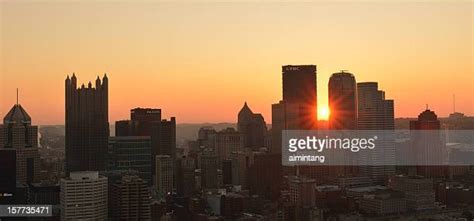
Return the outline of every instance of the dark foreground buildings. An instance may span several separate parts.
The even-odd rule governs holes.
[[[106,169],[106,158],[109,132],[108,113],[108,80],[107,76],[103,76],[102,83],[98,76],[95,83],[95,89],[90,81],[86,87],[83,83],[78,89],[76,76],[73,74],[71,78],[67,77],[65,81],[65,93],[66,133],[66,172],[81,171],[102,171]]]
[[[176,159],[176,121],[175,117],[171,117],[170,120],[162,119],[161,113],[161,109],[145,108],[136,108],[131,110],[131,119],[127,120],[117,121],[115,125],[116,129],[116,137],[133,136],[148,136],[151,140],[151,168],[152,174],[154,174],[155,164],[155,156],[160,155],[167,155],[171,156],[173,160]]]

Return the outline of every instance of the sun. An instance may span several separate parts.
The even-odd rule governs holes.
[[[328,120],[330,115],[330,111],[328,107],[327,106],[323,106],[319,108],[318,113],[318,120]]]

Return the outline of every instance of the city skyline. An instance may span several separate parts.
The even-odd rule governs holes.
[[[330,74],[346,69],[357,77],[357,82],[376,81],[387,93],[387,98],[395,100],[395,117],[415,117],[427,104],[443,118],[453,111],[453,94],[456,94],[456,111],[474,116],[474,102],[471,90],[474,79],[472,71],[472,2],[458,1],[454,2],[414,3],[401,2],[379,3],[265,3],[181,3],[152,3],[148,2],[111,4],[105,3],[55,3],[41,4],[30,2],[2,2],[2,47],[0,88],[0,114],[5,115],[16,99],[16,88],[20,88],[20,102],[26,107],[38,125],[64,124],[63,78],[75,72],[82,79],[93,79],[106,73],[111,79],[109,108],[110,112],[109,123],[128,118],[128,110],[137,107],[152,107],[165,109],[164,117],[176,116],[179,123],[236,122],[235,114],[245,101],[267,120],[271,119],[271,104],[281,99],[281,66],[288,64],[314,64],[318,66],[317,82],[318,108],[327,107],[327,87]],[[79,85],[89,83],[79,80]]]

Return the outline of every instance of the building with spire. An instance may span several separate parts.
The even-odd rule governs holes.
[[[263,117],[260,113],[253,113],[251,109],[250,109],[245,101],[244,105],[238,114],[238,123],[237,125],[238,131],[244,135],[244,147],[254,149],[252,150],[257,150],[262,147],[265,147],[265,136],[267,132],[267,128],[266,123]]]
[[[65,113],[66,117],[65,121],[66,147],[66,172],[79,171],[101,171],[106,169],[106,158],[108,143],[109,132],[108,111],[108,79],[106,75],[101,79],[97,77],[94,88],[90,81],[86,88],[84,84],[77,88],[77,79],[74,73],[71,78],[67,77],[65,81]]]
[[[32,125],[31,117],[19,103],[17,97],[17,102],[10,110],[3,119],[3,125],[0,125],[0,150],[14,150],[16,157],[16,184],[25,184],[39,181],[40,163],[38,148],[38,127]]]

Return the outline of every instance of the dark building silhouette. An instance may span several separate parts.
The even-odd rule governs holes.
[[[384,135],[383,140],[379,140],[380,146],[362,156],[363,157],[362,161],[367,160],[367,162],[361,162],[362,165],[380,165],[378,166],[361,166],[360,171],[362,175],[371,177],[371,178],[380,183],[384,182],[387,178],[395,173],[395,166],[383,166],[386,165],[395,165],[395,142],[392,131],[395,129],[394,122],[394,101],[385,99],[385,91],[379,90],[377,82],[363,82],[357,84],[358,108],[358,124],[357,126],[359,130],[384,130]]]
[[[258,150],[260,148],[265,147],[265,136],[267,129],[265,121],[262,115],[257,113],[253,113],[246,103],[246,101],[244,105],[238,114],[238,121],[237,128],[238,126],[238,131],[244,135],[244,148],[250,148],[254,150]]]
[[[265,197],[269,199],[278,199],[281,189],[282,170],[281,159],[281,155],[277,154],[255,153],[253,163],[250,167],[249,172],[249,185],[251,192]]]
[[[413,121],[410,121],[410,129],[413,130],[439,130],[441,129],[441,125],[435,112],[428,109],[427,109],[418,115],[418,119]]]
[[[442,177],[446,175],[448,169],[445,166],[441,166],[443,154],[443,142],[441,139],[441,132],[440,134],[441,125],[435,112],[428,109],[419,114],[417,120],[410,121],[411,141],[411,150],[408,156],[414,157],[410,159],[418,165],[414,168],[416,171],[416,175],[419,175],[430,178]]]
[[[178,194],[182,196],[188,197],[192,195],[194,193],[195,189],[195,168],[196,170],[195,160],[189,157],[182,157],[177,159],[177,183],[176,185]]]
[[[317,98],[316,69],[316,65],[288,65],[282,67],[283,99],[278,103],[272,105],[272,130],[271,134],[272,138],[272,147],[269,152],[276,153],[281,153],[282,130],[289,129],[299,129],[304,130],[317,128]]]
[[[328,102],[331,113],[329,119],[329,129],[337,129],[352,130],[357,128],[357,89],[356,82],[355,78],[353,74],[342,71],[341,72],[332,74],[329,81],[328,90],[328,94],[329,98]]]
[[[328,85],[328,101],[330,112],[328,128],[332,130],[353,130],[357,129],[357,90],[356,81],[354,75],[348,72],[340,71],[342,72],[335,73],[330,77]],[[357,166],[331,166],[327,168],[331,176],[340,176],[357,175]],[[351,161],[354,162],[354,154],[349,152],[339,153],[338,158],[343,158],[346,165],[352,165]]]
[[[152,174],[154,174],[155,162],[154,157],[158,155],[170,155],[174,160],[176,157],[176,121],[175,117],[171,117],[170,120],[161,119],[161,109],[145,108],[136,108],[131,110],[131,120],[127,120],[117,121],[115,125],[116,127],[116,137],[129,136],[148,136],[151,138],[152,156],[151,160],[152,164]]]
[[[149,136],[123,136],[119,137],[109,137],[108,162],[108,170],[132,170],[137,171],[139,176],[151,186],[153,183],[152,173],[151,152],[151,140]]]
[[[16,183],[24,185],[30,183],[39,181],[40,169],[40,159],[38,149],[38,127],[31,125],[31,118],[21,105],[17,103],[10,110],[3,119],[3,125],[0,125],[0,150],[5,149],[14,150],[16,155],[15,163],[16,165]],[[6,162],[13,160],[9,156]]]
[[[90,81],[86,87],[83,83],[78,89],[76,76],[73,74],[72,78],[67,77],[65,81],[65,86],[66,100],[65,104],[66,122],[65,128],[66,136],[66,172],[81,171],[102,171],[106,169],[106,158],[109,132],[108,113],[108,79],[105,74],[101,82],[98,76],[95,83],[95,89]]]
[[[283,93],[283,101],[298,105],[299,116],[299,125],[300,129],[315,129],[317,125],[317,90],[316,67],[315,65],[287,65],[282,67]]]
[[[385,92],[378,89],[378,82],[363,82],[361,83],[357,83],[358,107],[358,129],[363,130],[394,130],[394,101],[385,99]]]
[[[125,175],[119,180],[114,183],[112,189],[112,200],[110,203],[111,210],[113,211],[112,216],[113,220],[151,220],[151,195],[147,185],[146,181],[137,176],[129,175]]]

